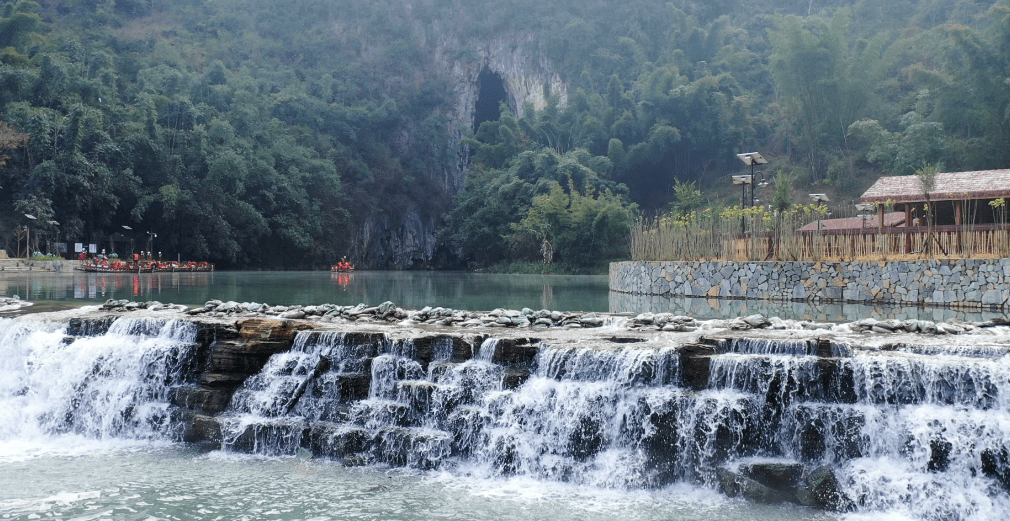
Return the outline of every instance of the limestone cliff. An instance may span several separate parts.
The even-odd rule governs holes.
[[[458,145],[465,129],[472,128],[479,92],[478,77],[485,69],[501,77],[507,94],[509,106],[518,117],[522,117],[527,103],[539,110],[546,107],[549,96],[557,95],[562,106],[567,103],[568,94],[566,81],[551,67],[534,34],[520,34],[497,36],[481,40],[462,40],[449,34],[441,34],[437,39],[424,43],[432,48],[432,71],[450,82],[454,99],[447,126],[450,150],[455,151],[452,163],[445,165],[443,171],[412,173],[430,180],[435,192],[414,193],[410,204],[393,212],[375,210],[360,220],[352,233],[351,259],[363,268],[414,268],[432,265],[435,260],[437,243],[436,235],[443,215],[441,209],[450,207],[449,201],[462,187],[469,163],[468,152]],[[408,131],[401,141],[408,146],[411,140]]]

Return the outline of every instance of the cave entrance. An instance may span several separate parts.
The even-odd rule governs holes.
[[[479,90],[475,108],[474,129],[475,133],[481,124],[486,121],[498,121],[501,114],[500,107],[500,103],[508,101],[507,94],[503,80],[500,75],[484,68],[478,77],[478,82]]]

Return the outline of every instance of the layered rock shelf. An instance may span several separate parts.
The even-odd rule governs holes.
[[[149,337],[185,330],[177,355],[167,356],[180,370],[168,394],[169,432],[178,439],[210,448],[270,455],[310,454],[352,466],[376,464],[450,470],[461,464],[490,477],[517,475],[597,486],[658,487],[684,480],[760,503],[790,502],[831,510],[884,509],[889,503],[948,490],[975,493],[980,478],[990,487],[977,493],[1004,496],[1010,488],[1010,422],[991,421],[1005,409],[1010,330],[1005,319],[980,322],[877,321],[869,319],[843,324],[804,322],[754,315],[726,320],[701,320],[664,313],[632,316],[503,309],[480,313],[435,307],[409,311],[389,302],[374,306],[289,306],[213,301],[193,309],[153,302],[109,301],[99,310],[73,312],[62,345],[73,346],[77,339],[133,330]],[[862,465],[885,459],[897,472],[878,484]],[[889,495],[892,481],[902,492]]]

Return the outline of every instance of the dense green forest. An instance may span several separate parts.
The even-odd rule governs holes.
[[[514,261],[549,262],[561,269],[586,270],[627,254],[626,233],[634,218],[684,206],[736,204],[726,176],[742,169],[734,154],[757,150],[772,160],[766,175],[785,174],[799,190],[811,187],[851,199],[881,174],[906,174],[925,162],[942,162],[949,171],[1010,166],[1010,2],[959,0],[676,0],[672,1],[388,0],[72,0],[18,0],[0,8],[0,234],[11,254],[25,224],[38,236],[73,242],[126,243],[143,250],[150,231],[158,234],[153,249],[232,267],[319,268],[352,251],[357,262],[373,266],[486,267]],[[544,110],[510,106],[476,128],[452,119],[456,86],[437,61],[478,62],[481,42],[492,38],[524,40],[565,80],[567,99],[551,92]],[[364,253],[360,231],[371,221],[395,229],[413,212],[440,224],[433,255],[400,262]],[[445,182],[452,172],[466,172],[462,192]],[[674,187],[694,183],[704,195],[682,189],[679,205]],[[404,247],[387,240],[386,252]]]

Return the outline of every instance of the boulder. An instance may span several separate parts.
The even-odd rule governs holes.
[[[716,469],[719,490],[731,498],[739,496],[756,503],[771,504],[787,502],[789,497],[756,481],[723,468]]]
[[[740,466],[740,473],[745,476],[773,489],[786,493],[791,493],[791,491],[800,481],[802,477],[804,469],[803,465],[799,463],[755,463]]]
[[[839,484],[832,468],[827,466],[821,466],[810,472],[796,489],[796,496],[799,502],[804,505],[834,511],[843,511],[848,509],[851,503],[839,489]]]

